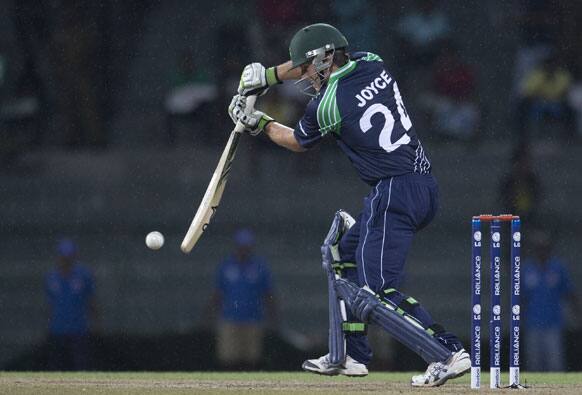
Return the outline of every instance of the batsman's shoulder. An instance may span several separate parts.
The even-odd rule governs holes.
[[[358,51],[350,54],[351,59],[356,60],[354,61],[377,62],[383,62],[383,59],[378,55],[372,52],[362,51]]]

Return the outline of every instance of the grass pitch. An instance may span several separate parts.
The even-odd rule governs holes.
[[[450,381],[442,387],[425,389],[413,389],[409,383],[412,373],[372,373],[365,378],[325,377],[302,372],[257,372],[235,373],[199,372],[155,373],[149,372],[114,373],[94,372],[62,373],[58,372],[0,372],[0,394],[34,395],[57,394],[61,395],[96,394],[240,394],[341,394],[371,393],[388,394],[417,393],[461,394],[466,393],[495,393],[517,391],[508,389],[496,390],[488,390],[488,375],[483,375],[481,392],[474,391],[469,389],[469,375]],[[532,373],[522,372],[522,382],[529,387],[526,392],[538,394],[582,394],[582,373]],[[507,381],[507,374],[502,378]]]

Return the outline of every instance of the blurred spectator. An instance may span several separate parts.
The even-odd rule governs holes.
[[[568,106],[572,109],[575,120],[575,136],[578,140],[582,140],[582,78],[579,72],[578,75],[569,92],[568,97]]]
[[[440,51],[442,43],[450,37],[451,27],[449,19],[438,0],[416,0],[414,9],[400,18],[397,23],[397,33],[403,58],[407,60],[407,64],[416,66],[425,65],[430,65]]]
[[[533,250],[533,256],[525,260],[523,270],[523,291],[525,350],[527,369],[531,371],[564,371],[566,367],[566,356],[564,348],[564,336],[565,322],[562,310],[565,302],[570,303],[574,309],[574,316],[579,316],[582,312],[579,301],[575,293],[568,271],[560,259],[553,254],[553,247],[549,236],[545,233],[538,231],[532,233],[528,238]]]
[[[377,44],[377,12],[375,2],[368,0],[333,0],[331,6],[337,24],[345,36],[349,38],[349,46],[351,51],[365,51],[378,52]]]
[[[60,126],[64,133],[66,145],[70,147],[83,147],[104,148],[108,143],[108,137],[106,133],[104,114],[102,110],[103,82],[106,71],[103,67],[105,57],[100,56],[101,44],[100,18],[103,8],[98,2],[80,2],[73,0],[64,0],[55,3],[53,9],[54,23],[51,33],[50,51],[57,82],[59,86],[59,93],[56,97],[59,115],[61,115]]]
[[[181,120],[185,120],[198,125],[200,131],[210,131],[210,122],[211,118],[208,114],[208,109],[211,104],[218,96],[218,89],[211,79],[208,71],[195,63],[195,55],[188,51],[181,55],[177,63],[177,67],[171,77],[171,83],[172,87],[165,99],[165,105],[168,139],[170,144],[175,143],[177,135],[176,123]],[[201,138],[211,133],[200,133]]]
[[[286,92],[283,88],[284,85],[295,91],[299,91],[296,86],[289,86],[293,84],[287,84],[281,85],[281,89],[273,89],[268,92],[268,100],[265,100],[261,105],[261,109],[270,114],[273,114],[272,117],[283,124],[290,124],[294,122],[303,105],[296,97]]]
[[[28,58],[25,64],[15,82],[14,87],[8,97],[3,101],[0,114],[1,120],[8,135],[10,135],[6,137],[11,139],[21,148],[28,143],[38,145],[41,143],[43,127],[41,117],[42,85],[41,80],[34,66],[32,59]]]
[[[249,229],[241,229],[235,233],[234,239],[236,247],[235,251],[223,261],[218,270],[216,289],[212,299],[212,304],[215,310],[220,312],[220,316],[217,330],[217,355],[220,363],[224,368],[253,370],[260,364],[262,354],[262,347],[264,331],[266,326],[274,327],[275,319],[275,303],[272,288],[272,283],[270,270],[263,259],[253,254],[253,249],[255,242],[254,234]]]
[[[25,64],[21,72],[16,81],[15,91],[9,102],[4,105],[3,112],[3,116],[18,119],[26,119],[34,117],[39,114],[40,106],[41,80],[34,67],[33,62],[29,59]]]
[[[3,115],[4,111],[4,102],[6,99],[8,87],[7,81],[8,59],[8,51],[2,46],[0,46],[0,165],[4,167],[11,164],[15,161],[19,151],[16,149],[16,145],[13,140],[13,136],[9,134],[6,128]]]
[[[317,7],[316,2],[311,2],[308,7],[304,7],[301,0],[288,0],[284,1],[270,0],[256,0],[256,14],[260,23],[260,29],[261,33],[257,36],[258,42],[262,46],[265,57],[260,58],[267,64],[279,64],[281,60],[288,57],[287,51],[283,49],[282,43],[288,43],[290,38],[295,31],[304,16],[305,12],[311,12],[311,8]]]
[[[513,152],[511,170],[501,181],[500,186],[500,195],[504,210],[515,215],[519,215],[524,222],[528,222],[534,220],[539,210],[539,205],[541,198],[541,188],[539,178],[532,166],[528,147],[520,147]]]
[[[22,126],[24,122],[33,123],[35,128],[32,142],[39,146],[43,139],[42,133],[47,130],[46,120],[41,118],[45,115],[47,103],[46,92],[46,82],[42,81],[41,70],[45,66],[47,45],[50,37],[49,26],[50,14],[49,10],[51,6],[47,3],[33,0],[21,0],[13,3],[11,15],[19,48],[24,58],[23,66],[19,67],[20,71],[16,77],[16,86],[7,110],[11,119],[17,122],[17,126]]]
[[[280,122],[287,125],[294,125],[301,116],[302,112],[310,98],[302,92],[301,87],[293,82],[287,81],[275,89],[271,89],[267,94],[269,99],[263,101],[260,105],[262,110],[269,114],[275,119]],[[322,166],[322,159],[321,150],[327,148],[336,149],[335,145],[328,142],[313,148],[301,155],[295,155],[291,160],[294,162],[292,166],[295,172],[303,177],[316,177],[321,174]],[[249,163],[255,176],[259,176],[264,169],[261,168],[261,160],[256,153],[250,159]],[[263,139],[260,143],[265,150],[269,150],[271,147],[269,140]]]
[[[549,0],[520,0],[515,3],[517,7],[517,15],[516,22],[520,31],[520,42],[516,52],[515,67],[515,90],[518,95],[523,83],[524,77],[528,75],[533,69],[539,66],[543,59],[547,57],[555,47],[555,44],[559,42],[560,30],[563,24],[560,7],[556,7],[556,2]]]
[[[552,120],[562,124],[569,134],[571,125],[572,114],[567,101],[569,91],[572,85],[572,75],[555,54],[548,57],[540,66],[533,69],[524,79],[517,113],[518,119],[518,131],[522,144],[528,140],[527,132],[533,121],[533,127],[538,126],[544,121]],[[544,133],[553,133],[544,122]]]
[[[301,0],[293,0],[282,2],[275,0],[257,0],[256,4],[259,15],[263,21],[271,27],[278,27],[291,25],[301,21]]]
[[[0,92],[4,93],[3,92],[5,87],[7,70],[7,56],[6,52],[4,48],[0,47]]]
[[[47,273],[45,281],[46,296],[50,310],[48,346],[50,350],[48,364],[49,370],[87,370],[91,367],[89,337],[91,326],[94,322],[96,312],[94,298],[95,285],[93,276],[89,270],[77,261],[77,247],[71,239],[62,239],[57,246],[58,258],[56,267]]]
[[[305,104],[303,102],[307,96],[303,95],[295,84],[287,82],[277,87],[279,89],[271,89],[267,94],[269,99],[263,100],[260,104],[260,108],[268,114],[273,114],[272,117],[278,121],[286,125],[293,124],[297,119]],[[271,145],[268,139],[256,139],[250,143],[255,149],[249,159],[249,166],[254,177],[259,177],[265,172],[264,163],[262,159],[265,152],[271,150]],[[297,163],[294,169],[299,170],[307,164],[305,163],[313,160],[312,155],[294,159]],[[320,161],[316,157],[315,160]]]
[[[461,57],[458,50],[454,44],[448,43],[444,47],[433,65],[432,82],[432,91],[422,97],[421,102],[428,111],[434,131],[442,137],[453,138],[461,140],[469,140],[476,137],[480,116],[480,110],[475,97],[476,83],[476,74],[473,67],[464,61]]]
[[[28,145],[39,142],[41,126],[40,121],[40,80],[29,58],[24,65],[17,64],[12,50],[8,46],[4,47],[0,45],[0,165],[7,167],[15,164],[21,154]]]
[[[216,108],[211,114],[212,130],[232,130],[232,121],[227,117],[216,115],[223,113],[223,109],[228,107],[233,96],[236,92],[244,66],[249,62],[249,58],[261,45],[256,39],[256,33],[253,37],[253,32],[257,31],[261,21],[258,21],[254,7],[248,6],[242,7],[236,2],[221,2],[217,16],[216,26],[212,27],[214,41],[211,47],[220,48],[236,48],[236,50],[218,53],[211,57],[211,67],[218,89],[218,98],[215,102]],[[228,137],[219,133],[206,133],[208,139],[216,146],[224,145]],[[248,23],[251,19],[255,23]]]

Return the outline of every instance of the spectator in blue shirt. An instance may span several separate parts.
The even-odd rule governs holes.
[[[257,367],[261,359],[264,328],[274,322],[275,308],[270,270],[263,259],[253,254],[253,249],[255,241],[253,233],[247,229],[242,229],[236,232],[234,240],[236,248],[233,254],[225,258],[218,269],[216,281],[216,288],[213,298],[213,305],[218,311],[220,317],[217,330],[217,348],[218,360],[223,367],[234,369],[253,369]]]
[[[566,367],[566,361],[564,349],[564,336],[565,322],[562,309],[564,301],[569,301],[579,316],[581,311],[579,302],[574,292],[573,286],[566,268],[559,258],[552,254],[552,244],[549,236],[541,232],[532,232],[530,238],[533,251],[533,256],[525,261],[523,269],[524,324],[525,333],[525,353],[528,371],[564,371]]]
[[[89,270],[77,262],[77,247],[71,239],[64,239],[59,242],[57,249],[58,258],[56,267],[47,273],[45,280],[45,291],[50,310],[49,329],[49,346],[50,350],[48,364],[49,370],[88,370],[90,362],[89,339],[90,325],[95,312],[94,295],[95,286],[93,276]]]

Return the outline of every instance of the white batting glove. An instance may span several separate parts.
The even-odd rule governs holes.
[[[228,108],[229,115],[235,124],[240,121],[244,125],[246,133],[247,132],[254,137],[261,133],[268,123],[274,121],[274,119],[263,112],[253,109],[250,113],[246,114],[246,102],[247,98],[245,96],[235,95],[232,100]]]
[[[260,96],[265,94],[270,86],[280,83],[277,76],[275,66],[267,69],[260,63],[252,63],[244,67],[238,89],[238,93],[244,97],[254,95]]]

